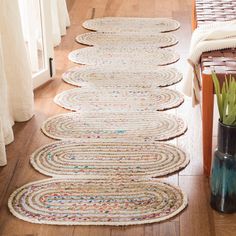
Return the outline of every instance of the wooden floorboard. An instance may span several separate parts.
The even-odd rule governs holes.
[[[190,165],[179,173],[162,179],[172,184],[179,185],[189,195],[189,206],[185,211],[171,220],[160,223],[126,227],[84,226],[59,226],[41,225],[33,224],[22,221],[11,215],[7,207],[7,201],[11,193],[18,187],[28,182],[47,178],[34,170],[29,163],[29,156],[34,150],[42,145],[53,141],[42,134],[40,127],[43,121],[50,116],[67,111],[54,104],[52,100],[55,95],[62,91],[74,87],[61,81],[61,75],[67,69],[75,65],[67,59],[68,53],[75,49],[85,47],[76,43],[74,39],[77,34],[88,32],[81,25],[84,20],[94,17],[111,16],[167,17],[171,17],[181,22],[181,29],[175,32],[179,40],[179,44],[173,48],[182,56],[180,61],[174,65],[185,73],[186,65],[186,61],[191,34],[191,0],[78,0],[68,0],[68,8],[70,11],[71,27],[67,29],[67,35],[62,38],[62,43],[55,50],[56,72],[55,78],[44,86],[35,91],[35,116],[28,122],[18,123],[14,126],[15,142],[7,146],[8,165],[0,169],[0,235],[10,236],[15,235],[62,236],[155,236],[226,236],[236,235],[236,215],[224,215],[214,212],[209,205],[209,189],[208,180],[202,174],[201,145],[201,114],[199,110],[191,108],[191,101],[187,99],[182,106],[173,112],[183,116],[188,120],[189,126],[188,132],[182,137],[178,138],[177,142],[173,141],[183,148],[189,155],[191,161]],[[174,86],[179,89],[180,85]]]
[[[180,216],[180,235],[195,235],[214,236],[215,232],[213,218],[213,211],[209,205],[209,191],[208,180],[203,176],[179,176],[179,184],[180,188],[186,192],[188,196],[189,202],[188,206]]]

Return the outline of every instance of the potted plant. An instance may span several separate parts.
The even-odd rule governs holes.
[[[215,150],[212,164],[211,173],[210,185],[211,189],[211,204],[212,208],[218,211],[226,213],[231,213],[236,212],[236,82],[234,78],[230,76],[231,77],[226,78],[222,86],[221,87],[218,79],[215,73],[213,72],[212,77],[216,94],[219,113],[220,118],[218,124],[218,136],[217,149]]]

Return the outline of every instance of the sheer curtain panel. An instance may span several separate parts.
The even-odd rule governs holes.
[[[14,121],[22,122],[30,119],[33,115],[33,97],[32,80],[30,64],[27,56],[25,44],[21,27],[21,22],[18,4],[18,0],[0,0],[0,165],[2,166],[7,164],[5,150],[5,145],[13,141],[14,138],[12,128]]]
[[[38,54],[39,50],[42,54],[42,50],[43,46],[41,35],[42,37],[42,32],[40,18],[41,11],[40,8],[40,1],[38,0],[18,0],[20,11],[22,26],[23,34],[25,42],[27,45],[29,58],[30,60],[32,72],[34,73],[39,71],[39,62],[40,58]]]
[[[51,7],[52,25],[53,42],[54,46],[55,46],[59,45],[61,41],[61,36],[65,35],[66,33],[66,28],[70,26],[70,21],[66,3],[66,0],[51,0]]]

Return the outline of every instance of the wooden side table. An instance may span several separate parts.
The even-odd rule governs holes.
[[[202,109],[202,130],[203,152],[203,162],[204,174],[209,177],[210,173],[212,156],[212,144],[213,122],[214,100],[214,95],[213,82],[211,76],[211,72],[214,70],[220,80],[221,85],[226,76],[230,74],[236,77],[236,49],[232,48],[233,49],[220,50],[202,53],[200,64],[201,65],[202,93],[202,99],[201,103]],[[210,23],[217,21],[225,21],[229,20],[236,19],[236,1],[212,0],[192,0],[192,26],[193,30],[197,27],[205,24]]]

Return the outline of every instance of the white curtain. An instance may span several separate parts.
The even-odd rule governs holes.
[[[65,35],[66,33],[66,28],[70,26],[70,21],[67,8],[66,1],[67,0],[50,0],[51,4],[51,8],[52,24],[53,43],[55,47],[56,46],[59,45],[61,41],[61,36]]]
[[[43,40],[42,36],[43,36],[41,20],[41,14],[43,17],[41,6],[40,0],[18,0],[20,10],[22,25],[24,38],[27,45],[27,52],[29,56],[31,65],[32,73],[36,73],[40,71],[40,63],[41,59],[40,55],[43,56]],[[51,22],[52,26],[51,27],[52,31],[50,40],[51,40],[52,45],[56,46],[60,44],[61,40],[61,36],[66,34],[66,28],[70,26],[70,21],[66,3],[66,0],[51,0],[43,3],[46,4],[46,7],[50,8],[51,16]]]
[[[39,0],[0,0],[0,166],[3,166],[7,164],[5,149],[5,145],[11,143],[14,139],[12,127],[15,121],[20,122],[29,120],[33,115],[33,89],[32,72],[37,71],[39,66],[37,52],[43,48],[41,25],[39,21]],[[61,36],[66,34],[66,29],[70,24],[69,17],[66,4],[66,0],[49,0],[49,6],[51,7],[52,27],[52,31],[51,40],[55,46],[59,44],[61,40]]]
[[[2,44],[1,33],[0,35],[0,98],[1,96],[0,103],[0,166],[2,166],[6,164],[5,142],[12,139],[13,135],[13,133],[11,127],[11,121],[12,120],[8,119],[9,115],[9,110],[6,108],[8,107],[7,94],[6,87],[7,89],[5,72],[3,66]]]
[[[30,59],[32,71],[34,73],[39,71],[39,58],[38,52],[40,51],[42,55],[43,48],[42,35],[42,31],[40,15],[41,14],[40,5],[40,1],[38,0],[18,0],[20,11],[22,26],[23,33],[25,42],[27,45],[27,51]]]
[[[32,79],[30,66],[26,51],[25,44],[21,27],[21,22],[18,4],[18,0],[0,0],[0,166],[6,165],[5,145],[13,141],[14,138],[12,128],[14,121],[22,122],[30,119],[33,115],[33,98]]]

